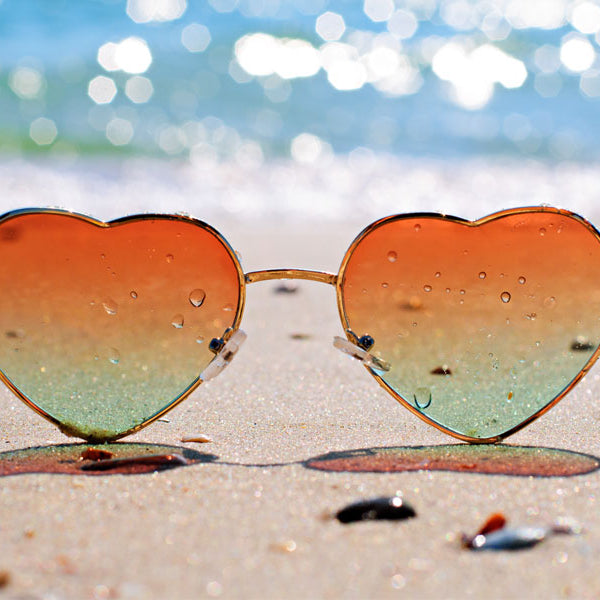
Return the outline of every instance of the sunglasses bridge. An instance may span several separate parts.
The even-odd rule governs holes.
[[[378,372],[389,371],[390,367],[389,363],[369,352],[375,341],[370,335],[366,334],[359,336],[350,329],[346,329],[347,339],[338,336],[334,337],[333,345],[342,352],[362,362],[369,368]],[[246,338],[246,334],[240,329],[234,331],[229,329],[222,338],[212,340],[209,348],[218,356],[201,375],[202,380],[211,379],[223,370],[231,361],[239,348]],[[296,269],[272,269],[250,272],[245,275],[245,283],[252,283],[272,280],[291,279],[307,280],[330,284],[337,288],[338,278],[336,274],[312,270]]]
[[[325,283],[335,286],[337,285],[338,275],[325,272],[300,269],[272,269],[270,270],[263,270],[250,272],[244,275],[246,283],[251,283],[270,280],[291,279],[307,280]]]

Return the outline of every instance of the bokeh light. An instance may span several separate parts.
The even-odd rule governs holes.
[[[387,24],[387,28],[390,33],[399,39],[407,39],[412,37],[416,32],[418,28],[418,22],[414,14],[410,11],[401,9],[394,12],[388,20]]]
[[[320,160],[331,152],[328,144],[315,135],[308,133],[303,133],[292,139],[291,150],[292,158],[299,163],[304,164],[313,164]]]
[[[53,120],[43,117],[39,117],[32,122],[29,129],[29,134],[32,140],[38,145],[43,146],[52,144],[56,138],[58,132],[55,124]]]
[[[35,68],[24,66],[15,68],[10,74],[9,79],[9,86],[16,95],[24,99],[33,99],[42,95],[45,88],[45,80],[41,72]]]
[[[249,74],[257,76],[265,76],[276,74],[283,78],[288,79],[303,77],[309,77],[317,73],[320,68],[319,52],[309,43],[300,39],[278,38],[262,32],[241,37],[235,44],[235,52],[236,58],[241,67]]]
[[[335,155],[349,156],[356,148],[402,155],[500,155],[531,156],[550,160],[600,155],[600,126],[596,117],[600,66],[600,3],[592,0],[364,0],[351,3],[338,0],[211,0],[199,4],[180,0],[133,0],[74,5],[73,22],[60,21],[41,0],[34,0],[53,37],[42,28],[36,41],[24,34],[31,17],[22,4],[7,0],[0,4],[0,17],[10,24],[0,83],[8,93],[0,95],[5,149],[20,153],[52,146],[52,153],[107,152],[126,145],[128,153],[190,159],[199,165],[232,160],[255,166],[280,157],[297,160],[299,135],[315,135]],[[30,126],[38,117],[53,120],[57,138],[47,146],[31,143]],[[530,127],[514,128],[516,114],[526,117]],[[114,24],[110,29],[93,28],[104,19]],[[66,49],[77,38],[77,53]]]
[[[394,0],[364,0],[364,12],[372,21],[376,22],[387,21],[392,15],[395,8]]]
[[[154,89],[151,80],[143,76],[135,75],[127,80],[125,87],[125,92],[128,98],[133,102],[137,104],[149,102],[154,92]]]
[[[134,74],[144,73],[150,66],[152,62],[152,56],[147,44],[144,40],[136,37],[129,37],[118,43],[108,42],[100,47],[97,54],[97,59],[100,65],[107,71],[114,71],[121,70],[127,73]]]
[[[186,0],[127,0],[127,8],[126,6],[127,15],[136,23],[148,23],[154,21],[163,22],[178,19],[185,13],[187,6]]]
[[[108,104],[113,100],[117,93],[117,88],[113,79],[105,76],[96,76],[89,82],[88,89],[88,94],[93,101],[97,104]]]
[[[346,26],[343,18],[340,14],[328,11],[319,16],[316,21],[316,25],[315,27],[316,31],[323,40],[328,41],[336,41],[340,39],[346,30]]]
[[[106,138],[115,146],[121,146],[129,144],[134,134],[134,129],[132,123],[126,119],[115,117],[108,122],[106,126]]]
[[[182,45],[190,52],[196,53],[199,52],[204,52],[211,42],[211,37],[209,29],[204,25],[196,23],[191,23],[182,29],[181,40]]]
[[[600,30],[600,6],[593,2],[586,1],[575,5],[572,9],[570,21],[574,28],[584,34],[594,34]]]
[[[593,64],[596,58],[596,54],[592,45],[587,38],[567,36],[560,48],[560,58],[563,64],[570,70],[576,72],[582,72],[590,68]]]

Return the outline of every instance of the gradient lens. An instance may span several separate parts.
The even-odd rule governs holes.
[[[0,225],[1,294],[0,299],[0,368],[5,379],[19,394],[58,422],[65,432],[82,438],[100,440],[115,438],[139,426],[178,401],[198,384],[198,375],[215,356],[208,347],[211,338],[222,336],[226,328],[237,325],[243,304],[241,273],[232,252],[215,231],[189,219],[164,217],[132,218],[103,227],[75,215],[45,213],[10,214]]]
[[[376,373],[402,400],[429,421],[468,438],[485,439],[506,434],[531,418],[566,391],[592,362],[600,339],[600,243],[594,228],[574,216],[553,210],[524,211],[500,213],[476,224],[432,216],[395,217],[381,222],[364,231],[346,257],[341,286],[341,311],[348,327],[359,336],[369,334],[376,340],[371,352],[392,364],[389,372]]]

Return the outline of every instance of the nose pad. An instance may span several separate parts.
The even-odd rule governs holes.
[[[223,338],[213,338],[209,345],[209,349],[215,353],[216,355],[209,365],[204,369],[200,375],[200,379],[204,382],[214,378],[231,362],[241,346],[248,336],[243,330],[239,329],[230,334],[230,330],[226,331]]]
[[[392,366],[384,360],[369,353],[368,349],[374,345],[374,339],[367,335],[358,338],[352,331],[348,330],[348,334],[356,341],[354,342],[350,341],[339,336],[334,337],[333,345],[339,350],[360,361],[368,367],[377,371],[388,372]]]

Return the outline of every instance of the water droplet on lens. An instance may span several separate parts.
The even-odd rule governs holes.
[[[441,276],[441,271],[440,273],[439,271],[435,273],[435,277],[438,278]]]
[[[525,314],[525,318],[528,320],[534,320],[537,318],[537,314],[533,312],[531,313],[529,313]]]
[[[430,389],[426,387],[418,387],[415,391],[414,395],[415,406],[420,409],[425,409],[429,407],[432,401],[432,394]]]
[[[397,253],[394,251],[389,251],[387,255],[387,258],[389,262],[396,262],[397,258]]]
[[[171,323],[173,327],[179,329],[183,327],[184,323],[184,319],[183,315],[179,314],[176,314],[172,319]]]
[[[483,280],[484,279],[485,279],[487,275],[486,272],[483,271],[479,273],[479,278]]]
[[[423,289],[424,289],[425,292],[431,292],[432,290],[432,286],[430,285],[425,285]]]
[[[119,351],[115,348],[111,348],[109,349],[108,358],[109,362],[116,365],[119,363],[120,359],[120,355]]]
[[[169,263],[173,262],[174,258],[173,254],[167,254],[166,257],[166,262]]]
[[[190,292],[189,296],[189,300],[191,304],[195,307],[200,307],[203,303],[207,294],[201,289],[195,289]]]
[[[464,295],[466,293],[464,289],[461,289],[459,293],[462,295]]]
[[[419,224],[415,224],[414,227],[415,232],[419,232],[421,229],[421,225]]]
[[[542,227],[542,228],[539,229],[539,232],[541,236],[544,236],[546,233],[546,229]]]
[[[136,291],[132,290],[130,293],[131,298],[133,299],[137,299],[138,295]]]
[[[500,297],[503,303],[507,303],[510,302],[511,298],[511,294],[509,292],[505,291],[503,291]]]
[[[446,293],[450,293],[451,291],[451,289],[449,288],[447,288],[445,289]]]
[[[201,344],[203,343],[205,338],[201,335],[198,335],[196,339],[196,343]]]
[[[382,282],[381,287],[385,289],[386,288],[388,288],[389,284],[386,282]]]
[[[556,301],[555,297],[551,296],[545,299],[543,303],[547,308],[553,308],[555,305]]]
[[[518,283],[522,285],[526,283],[526,278],[524,276],[520,276],[518,280]]]
[[[223,311],[228,312],[232,312],[233,310],[233,306],[231,304],[227,304],[223,307]]]
[[[110,299],[103,300],[102,305],[107,314],[111,315],[115,315],[117,313],[118,307],[117,303],[113,300],[109,298]]]

